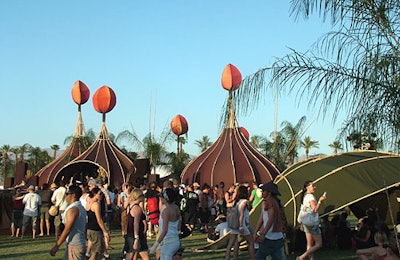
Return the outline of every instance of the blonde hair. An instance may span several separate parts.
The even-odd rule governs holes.
[[[134,188],[130,194],[130,197],[132,201],[138,200],[141,196],[144,196],[143,191],[141,190],[142,189],[136,188],[135,189]]]

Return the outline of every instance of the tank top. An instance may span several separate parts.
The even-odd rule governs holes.
[[[179,218],[178,220],[171,222],[173,221],[169,221],[168,224],[168,230],[166,235],[165,235],[164,239],[168,239],[170,238],[175,239],[179,239],[179,232],[178,228],[179,224]],[[163,223],[164,221],[160,215],[159,223],[160,231],[161,234],[163,232],[162,227],[163,227]]]
[[[85,228],[86,224],[86,212],[79,201],[78,201],[71,204],[66,208],[65,215],[66,217],[66,213],[71,207],[75,206],[78,208],[79,212],[78,218],[75,221],[66,239],[67,246],[68,245],[77,245],[86,244],[86,232]]]
[[[96,216],[94,211],[88,210],[87,213],[87,217],[88,219],[87,224],[87,228],[88,230],[101,231],[101,229],[97,221]]]
[[[134,230],[134,222],[135,218],[130,214],[130,212],[133,207],[138,206],[138,204],[134,204],[134,205],[128,207],[127,218],[127,236],[133,238],[135,233]],[[144,225],[143,221],[147,219],[146,218],[142,210],[141,209],[141,213],[139,223],[139,230],[138,235],[139,233],[139,238],[143,238],[145,234],[144,233]]]

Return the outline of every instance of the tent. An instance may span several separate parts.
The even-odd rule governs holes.
[[[346,152],[341,154],[323,157],[312,158],[293,165],[284,171],[275,181],[278,185],[282,195],[281,198],[285,206],[285,210],[289,223],[295,225],[300,204],[301,191],[305,181],[311,180],[317,185],[316,197],[318,198],[326,190],[328,199],[323,204],[319,212],[321,217],[336,213],[349,207],[353,213],[358,218],[364,216],[366,211],[370,208],[374,209],[383,220],[388,224],[396,224],[396,216],[399,209],[399,204],[397,198],[400,182],[400,158],[399,154],[388,153],[375,151],[364,150],[362,151]]]

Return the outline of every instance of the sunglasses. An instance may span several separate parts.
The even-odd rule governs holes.
[[[307,187],[314,187],[315,189],[316,185],[315,184],[311,184]]]

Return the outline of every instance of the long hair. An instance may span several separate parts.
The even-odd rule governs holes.
[[[307,187],[313,182],[310,180],[309,180],[304,183],[301,195],[301,203],[302,205],[303,201],[305,195],[307,191]]]
[[[241,199],[247,199],[248,197],[248,190],[246,186],[241,186],[238,188],[237,195],[235,201],[237,202]]]

